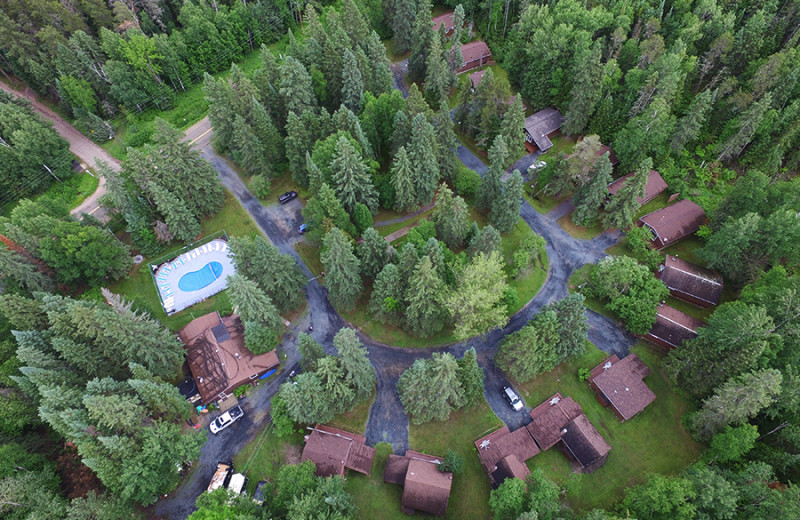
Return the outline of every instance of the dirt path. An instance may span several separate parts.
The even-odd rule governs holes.
[[[121,163],[101,147],[87,138],[47,106],[37,101],[34,93],[28,87],[22,92],[13,89],[6,84],[0,81],[0,89],[19,97],[24,98],[31,102],[32,108],[45,119],[51,121],[56,132],[69,142],[70,151],[83,163],[96,169],[98,159],[108,163],[111,168],[118,172]],[[109,217],[99,203],[99,199],[106,193],[106,185],[104,177],[100,177],[99,185],[95,192],[84,200],[80,205],[72,210],[71,215],[80,216],[84,213],[91,214],[101,220],[106,221]]]

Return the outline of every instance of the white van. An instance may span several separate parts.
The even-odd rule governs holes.
[[[228,488],[234,495],[238,495],[242,493],[246,493],[245,489],[248,481],[247,477],[240,473],[237,473],[231,476]]]

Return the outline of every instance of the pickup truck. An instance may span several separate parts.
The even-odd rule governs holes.
[[[226,487],[230,479],[233,468],[230,462],[227,463],[219,462],[216,470],[207,489],[208,493],[220,488]]]
[[[216,434],[220,431],[226,428],[238,420],[243,417],[244,413],[240,406],[237,405],[224,413],[211,422],[209,426],[211,433]]]

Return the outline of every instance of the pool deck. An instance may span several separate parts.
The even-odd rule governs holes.
[[[154,275],[160,298],[165,311],[169,315],[179,312],[227,288],[227,277],[233,275],[236,271],[229,253],[228,244],[223,240],[217,239],[176,257],[171,260],[160,265]],[[209,263],[214,261],[222,264],[222,274],[213,282],[199,290],[186,292],[179,289],[178,284],[182,276],[200,270]]]

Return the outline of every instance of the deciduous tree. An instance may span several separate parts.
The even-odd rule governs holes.
[[[507,287],[502,262],[502,257],[496,251],[487,255],[478,253],[462,271],[457,274],[456,288],[447,298],[446,305],[455,323],[455,334],[458,339],[465,339],[475,335],[483,334],[492,329],[504,326],[507,321],[507,310],[501,301]]]

